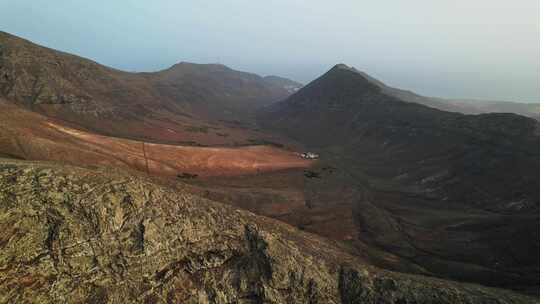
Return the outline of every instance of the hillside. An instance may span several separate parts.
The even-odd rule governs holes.
[[[378,270],[347,254],[334,244],[316,236],[298,231],[287,225],[184,193],[182,185],[167,186],[162,182],[116,170],[0,160],[0,228],[4,232],[0,237],[0,302],[34,303],[83,302],[92,303],[313,303],[534,303],[538,300],[506,291]]]
[[[43,302],[81,302],[282,303],[456,303],[526,303],[533,301],[507,292],[442,281],[434,277],[481,284],[540,295],[540,245],[536,233],[540,228],[540,130],[538,121],[514,114],[467,115],[438,110],[434,99],[393,88],[353,68],[340,64],[307,86],[276,76],[261,77],[216,64],[179,63],[159,73],[129,73],[112,69],[86,59],[39,46],[0,31],[0,157],[22,160],[0,161],[0,228],[7,232],[0,240],[0,303],[37,299]],[[300,158],[301,151],[319,152],[322,159],[313,161]],[[236,209],[239,208],[280,220],[306,232]],[[233,206],[228,208],[209,201],[218,201]],[[51,163],[21,162],[39,160]]]
[[[195,64],[182,62],[166,70],[155,73],[149,74],[154,86],[163,98],[169,98],[177,101],[188,102],[192,108],[202,115],[209,113],[212,118],[219,119],[227,118],[232,119],[237,115],[245,115],[259,108],[284,99],[293,92],[292,88],[298,88],[299,84],[290,80],[274,76],[262,77],[257,75],[233,70],[223,65],[217,64]]]
[[[200,176],[216,176],[250,174],[294,168],[304,168],[310,166],[310,161],[301,159],[290,151],[270,146],[207,147],[171,145],[133,140],[96,134],[86,130],[82,130],[75,125],[67,125],[60,121],[38,114],[4,101],[0,97],[0,153],[5,156],[28,160],[45,160],[71,164],[106,165],[113,167],[129,168],[160,176],[176,177],[184,173]]]
[[[253,74],[236,71],[221,65],[205,65],[181,63],[163,71],[152,73],[129,73],[109,68],[89,60],[36,45],[20,38],[0,31],[0,97],[46,116],[73,123],[107,135],[166,142],[183,143],[187,137],[195,137],[193,143],[203,141],[209,144],[234,143],[236,134],[255,128],[250,124],[249,114],[254,110],[290,96],[290,85],[284,85]]]
[[[540,220],[540,193],[534,185],[540,183],[540,142],[538,121],[512,114],[465,115],[437,110],[429,107],[401,100],[389,94],[356,70],[343,65],[338,65],[285,101],[272,106],[260,116],[264,124],[311,147],[323,157],[306,184],[306,198],[312,206],[312,212],[306,214],[306,230],[315,231],[325,224],[320,218],[320,213],[351,213],[357,222],[347,233],[353,236],[352,244],[368,243],[401,257],[401,261],[386,266],[404,270],[519,289],[537,289],[540,284],[537,274],[540,265],[535,257],[540,253],[540,244],[535,236]],[[340,228],[338,223],[326,231]]]

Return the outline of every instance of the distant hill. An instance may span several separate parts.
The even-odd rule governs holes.
[[[166,70],[149,74],[154,86],[163,97],[178,101],[187,102],[192,107],[201,112],[209,112],[215,114],[216,118],[227,117],[226,113],[237,114],[245,114],[256,109],[284,99],[294,92],[291,88],[298,87],[297,83],[287,79],[274,76],[264,77],[249,73],[236,71],[220,64],[197,64],[181,62]]]
[[[452,99],[443,99],[441,101],[462,109],[468,113],[474,114],[483,113],[514,113],[534,118],[539,120],[540,116],[540,103],[523,103],[503,101],[492,101],[469,99],[454,100]]]
[[[384,93],[400,99],[404,101],[417,103],[445,111],[457,112],[467,114],[498,113],[513,113],[534,118],[540,118],[540,103],[523,103],[504,101],[494,101],[470,99],[449,99],[434,97],[428,97],[417,94],[411,91],[395,88],[388,86],[381,81],[376,79],[364,72],[351,68],[358,72],[371,82],[381,88]]]
[[[540,265],[533,256],[540,254],[540,243],[534,240],[534,232],[540,228],[540,192],[535,185],[540,183],[540,125],[536,120],[513,114],[495,114],[467,115],[442,111],[423,105],[402,100],[362,73],[344,65],[339,64],[283,102],[276,104],[265,110],[261,117],[266,126],[304,143],[322,155],[320,175],[329,177],[319,182],[314,178],[311,203],[316,206],[331,203],[326,212],[347,207],[356,215],[360,238],[395,253],[435,274],[501,286],[539,285],[540,281],[533,273]],[[329,174],[323,168],[334,168],[338,175]],[[354,198],[344,198],[341,193],[347,193]],[[453,267],[460,268],[458,275]],[[347,189],[340,192],[335,187]]]
[[[163,71],[152,73],[129,73],[106,67],[87,59],[39,46],[28,41],[0,31],[0,97],[45,115],[74,123],[110,135],[165,141],[180,141],[182,136],[175,136],[174,132],[210,126],[217,129],[246,122],[253,110],[284,99],[290,95],[294,82],[283,79],[277,83],[275,78],[264,78],[254,74],[236,71],[222,65],[181,63]]]

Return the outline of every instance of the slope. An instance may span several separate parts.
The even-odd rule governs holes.
[[[6,156],[29,160],[47,160],[73,164],[104,165],[115,167],[131,168],[155,175],[176,177],[177,175],[188,174],[202,176],[216,176],[249,174],[293,168],[302,168],[310,166],[310,162],[300,158],[289,151],[270,146],[226,147],[197,147],[160,144],[100,135],[38,114],[1,100],[0,99],[0,153]]]
[[[0,237],[0,302],[37,303],[74,302],[107,303],[317,303],[536,303],[535,299],[505,291],[414,276],[385,272],[362,264],[360,260],[344,253],[334,244],[316,236],[300,232],[287,225],[184,193],[181,184],[173,187],[120,171],[1,160],[0,168],[0,228],[4,232]]]
[[[538,271],[540,265],[535,257],[540,253],[540,246],[535,236],[540,220],[540,192],[536,186],[540,181],[540,144],[538,121],[512,114],[465,115],[441,111],[418,104],[403,101],[387,93],[359,72],[344,65],[339,65],[283,102],[272,106],[260,116],[264,124],[310,146],[322,155],[322,160],[306,184],[307,198],[315,211],[331,213],[347,211],[355,217],[357,231],[348,231],[362,242],[366,242],[400,256],[402,265],[389,265],[398,269],[414,269],[411,265],[422,268],[414,270],[440,276],[520,289],[536,289],[540,283]],[[312,215],[306,228],[311,231],[324,224],[319,217]],[[339,230],[338,222],[334,229]]]
[[[236,140],[245,143],[242,138],[236,139],[235,134],[252,128],[249,117],[250,111],[290,96],[290,88],[253,74],[236,71],[221,65],[202,65],[182,63],[160,72],[152,73],[129,73],[109,68],[83,58],[42,47],[0,31],[0,97],[44,115],[80,125],[106,135],[176,143],[185,141],[186,133],[190,133],[202,141],[211,144],[215,141],[232,143]]]

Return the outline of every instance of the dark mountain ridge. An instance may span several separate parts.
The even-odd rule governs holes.
[[[494,113],[475,116],[458,114],[439,110],[419,104],[402,100],[392,95],[375,83],[363,73],[359,72],[340,63],[321,77],[311,83],[282,103],[277,103],[267,111],[268,115],[273,115],[278,119],[283,116],[280,120],[275,122],[273,126],[279,129],[281,125],[286,126],[285,132],[305,141],[310,135],[309,130],[324,124],[328,127],[323,132],[323,137],[319,134],[312,140],[306,140],[313,145],[328,145],[334,142],[341,143],[364,128],[368,128],[367,122],[378,125],[376,127],[388,128],[394,124],[398,125],[402,124],[420,127],[425,127],[429,126],[435,128],[429,132],[446,130],[450,133],[460,132],[464,135],[477,136],[483,135],[488,136],[518,136],[518,140],[526,140],[528,135],[537,135],[539,124],[535,120],[513,114]],[[292,116],[296,117],[291,121],[287,121]],[[289,124],[296,124],[293,128]]]
[[[274,77],[262,77],[255,74],[237,71],[220,64],[197,64],[182,62],[162,71],[145,75],[152,78],[153,85],[163,97],[175,100],[186,101],[201,112],[208,112],[221,114],[213,118],[219,119],[224,117],[223,113],[231,113],[242,116],[256,109],[284,99],[289,95],[291,86],[298,86],[295,82],[282,78],[280,82],[276,82]]]
[[[422,105],[401,100],[391,95],[360,72],[344,65],[337,65],[321,77],[309,84],[283,102],[274,105],[261,114],[262,123],[309,146],[322,154],[321,167],[334,167],[341,174],[340,181],[333,184],[331,176],[326,182],[313,182],[311,204],[349,204],[350,212],[355,214],[361,240],[379,246],[436,275],[516,288],[540,285],[536,272],[540,265],[535,257],[540,253],[540,243],[536,241],[535,233],[540,227],[540,192],[536,186],[540,181],[540,150],[539,123],[533,119],[513,114],[493,114],[467,115],[442,111]],[[354,193],[354,199],[346,199],[332,188],[340,184],[347,184]]]

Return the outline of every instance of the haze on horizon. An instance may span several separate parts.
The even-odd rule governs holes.
[[[540,17],[540,0],[452,0],[430,1],[426,0],[394,1],[386,0],[374,2],[356,1],[287,0],[259,1],[238,0],[212,1],[208,0],[190,1],[158,0],[150,2],[132,0],[112,1],[59,0],[54,2],[39,0],[0,0],[0,30],[17,35],[43,45],[89,58],[109,66],[130,71],[150,71],[162,69],[181,61],[204,63],[219,62],[236,69],[267,75],[279,75],[306,83],[317,77],[335,64],[342,62],[364,71],[391,85],[431,96],[536,102],[540,102]]]

